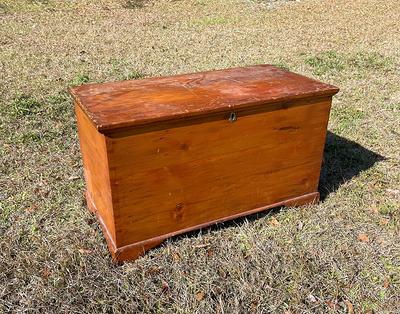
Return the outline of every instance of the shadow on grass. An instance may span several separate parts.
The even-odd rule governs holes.
[[[385,159],[384,157],[365,148],[355,142],[347,139],[328,131],[325,145],[324,154],[319,187],[320,196],[320,200],[324,201],[329,194],[335,191],[344,183],[366,170],[370,168],[377,162]],[[196,237],[199,233],[206,234],[210,232],[229,228],[242,225],[247,221],[251,222],[266,216],[272,216],[280,211],[283,207],[281,206],[256,213],[224,222],[209,226],[200,230],[196,230],[172,237],[168,240],[173,242],[186,237]]]
[[[329,193],[336,191],[340,186],[342,184],[356,176],[360,173],[372,167],[377,162],[385,159],[384,157],[365,148],[355,142],[344,138],[328,131],[325,147],[319,187],[321,201],[325,200]]]

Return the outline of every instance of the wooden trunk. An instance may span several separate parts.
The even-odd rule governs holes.
[[[318,183],[332,96],[337,92],[338,88],[268,65],[256,66],[141,80],[85,85],[70,89],[74,98],[87,190],[86,194],[88,206],[98,217],[114,259],[119,261],[136,258],[150,248],[159,244],[168,237],[277,206],[292,206],[315,202],[319,199]]]

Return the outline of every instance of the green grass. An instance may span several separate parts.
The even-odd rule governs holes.
[[[311,67],[314,74],[318,75],[322,75],[331,72],[335,71],[337,72],[343,70],[345,66],[343,58],[335,51],[327,51],[319,54],[315,56],[310,56],[305,59],[305,63]]]
[[[282,61],[275,63],[273,63],[273,65],[288,71],[290,70],[290,66],[286,63]]]
[[[123,0],[122,3],[122,7],[128,9],[135,9],[144,7],[148,2],[149,4],[149,0]]]
[[[389,70],[394,66],[394,62],[393,58],[385,56],[379,53],[375,52],[369,52],[371,53],[363,52],[358,52],[349,58],[348,62],[349,66],[362,70],[374,69],[379,70]]]
[[[360,108],[355,108],[351,106],[347,106],[342,108],[333,108],[332,115],[332,119],[335,119],[336,130],[342,133],[344,133],[358,127],[362,126],[362,120],[366,117],[366,113]]]
[[[3,14],[4,14],[8,12],[8,7],[4,4],[0,3],[0,13]]]
[[[305,57],[304,62],[311,68],[313,73],[318,76],[322,76],[328,74],[334,74],[345,70],[352,71],[361,71],[362,73],[368,70],[380,70],[387,71],[392,70],[395,65],[393,58],[385,56],[376,52],[369,52],[361,51],[348,55],[334,51],[328,50],[312,56],[301,54]]]
[[[73,86],[78,86],[83,84],[91,82],[90,81],[90,79],[88,75],[86,74],[80,74],[76,76],[76,77],[71,80],[70,85]]]
[[[19,96],[12,102],[11,107],[11,112],[10,112],[13,117],[18,118],[34,114],[38,112],[40,110],[41,106],[40,102],[39,102],[33,98],[26,95],[23,95]]]

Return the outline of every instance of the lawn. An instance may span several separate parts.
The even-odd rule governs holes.
[[[91,313],[95,312],[222,313],[400,313],[400,2],[396,0],[267,1],[257,0],[166,0],[152,1],[136,0],[68,1],[46,0],[0,0],[0,312]],[[136,261],[113,265],[97,221],[87,210],[83,195],[85,187],[72,102],[66,91],[69,86],[84,83],[131,79],[248,65],[262,63],[274,64],[337,86],[342,90],[334,97],[320,186],[322,201],[317,205],[274,210],[171,239]]]

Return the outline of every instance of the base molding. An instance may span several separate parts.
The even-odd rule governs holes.
[[[112,255],[113,261],[119,262],[136,259],[152,248],[158,246],[167,239],[177,235],[200,229],[219,223],[264,211],[270,209],[283,206],[287,207],[296,206],[300,206],[308,204],[316,204],[319,200],[319,191],[288,199],[265,206],[260,207],[247,211],[239,213],[201,224],[182,229],[159,236],[117,248],[103,220],[99,214],[97,209],[90,195],[86,192],[85,194],[89,210],[96,215],[105,237],[109,249]]]

